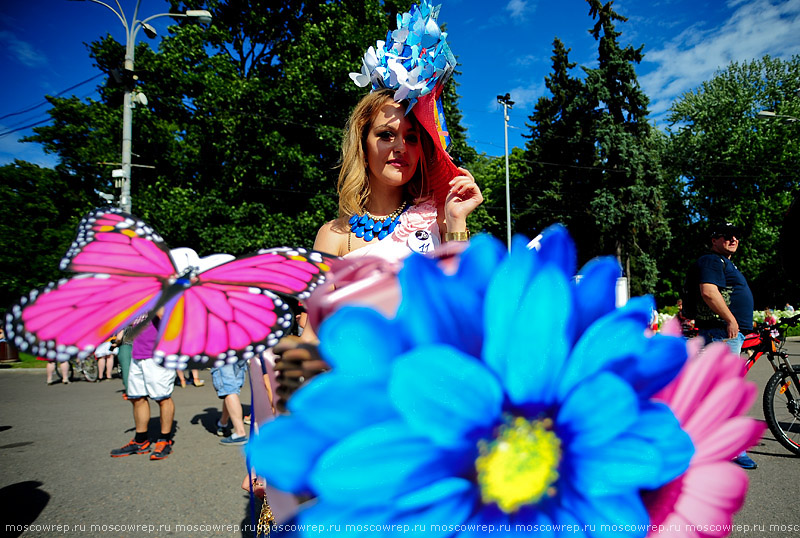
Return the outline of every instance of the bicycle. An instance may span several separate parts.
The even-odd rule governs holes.
[[[765,387],[762,402],[765,419],[772,433],[780,444],[796,455],[800,455],[800,365],[792,365],[788,359],[789,355],[783,348],[785,341],[784,335],[786,328],[796,325],[800,322],[800,314],[791,318],[779,321],[778,325],[769,325],[759,324],[756,330],[746,336],[742,348],[742,357],[747,359],[746,371],[750,369],[760,357],[766,355],[774,371]]]
[[[95,382],[98,377],[98,367],[96,358],[94,354],[91,354],[82,360],[77,357],[72,357],[69,361],[69,381],[74,381],[74,376],[76,371],[81,373],[86,381]],[[55,368],[55,374],[58,380],[62,381],[62,376],[60,368]]]

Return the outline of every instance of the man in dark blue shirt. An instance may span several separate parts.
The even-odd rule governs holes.
[[[709,253],[702,256],[696,262],[699,278],[700,296],[703,300],[697,304],[696,327],[707,342],[724,340],[735,354],[739,355],[744,338],[744,332],[749,332],[752,327],[754,302],[752,294],[745,278],[731,260],[732,255],[737,251],[741,235],[739,230],[730,222],[711,227],[709,235],[711,243]]]
[[[752,327],[754,303],[752,293],[744,276],[731,260],[732,255],[737,251],[741,234],[740,230],[730,222],[715,225],[709,230],[710,252],[700,257],[696,263],[701,301],[697,305],[696,326],[699,330],[699,336],[703,337],[707,343],[714,341],[724,341],[736,355],[740,354],[745,332],[749,332]],[[742,467],[748,469],[754,469],[758,465],[743,451],[734,461]]]

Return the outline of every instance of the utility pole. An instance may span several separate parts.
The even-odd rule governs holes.
[[[509,119],[508,112],[515,103],[511,100],[510,92],[505,94],[497,96],[497,101],[503,105],[504,119],[505,154],[506,188],[506,203],[507,225],[507,247],[510,253],[511,247],[511,215],[510,192],[509,154],[508,143],[508,125]]]
[[[119,204],[122,210],[130,213],[132,208],[131,199],[132,125],[133,117],[132,113],[133,103],[132,95],[136,80],[134,69],[135,42],[138,31],[142,29],[149,38],[154,38],[157,34],[155,28],[148,22],[154,19],[162,17],[181,18],[190,18],[202,23],[209,23],[212,19],[211,13],[206,10],[188,10],[182,13],[161,13],[150,16],[142,20],[138,19],[141,0],[136,0],[132,19],[127,19],[120,3],[116,0],[116,8],[100,0],[87,0],[90,2],[101,5],[110,10],[115,14],[123,25],[126,35],[126,52],[124,62],[123,76],[125,88],[123,99],[123,119],[121,161],[122,168],[114,177],[119,180],[121,189]],[[140,93],[137,101],[146,105],[146,99]]]

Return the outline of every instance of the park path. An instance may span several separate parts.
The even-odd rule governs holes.
[[[252,536],[242,528],[250,523],[248,495],[239,488],[246,469],[240,448],[220,446],[214,430],[220,407],[207,370],[200,373],[207,385],[174,389],[177,429],[173,454],[163,461],[150,461],[146,455],[110,459],[109,451],[126,443],[134,435],[130,404],[122,399],[120,380],[92,383],[77,381],[67,386],[46,386],[44,370],[0,370],[0,524],[4,525],[0,535],[33,537],[74,536],[88,537],[171,536]],[[800,534],[800,513],[797,509],[797,494],[800,481],[800,460],[781,447],[767,430],[758,446],[749,451],[760,467],[750,473],[749,498],[734,520],[733,538],[797,538]],[[747,376],[759,385],[759,397],[749,414],[763,420],[760,395],[771,371],[768,361],[762,359]],[[269,498],[278,515],[285,512],[288,500],[274,493]],[[793,362],[800,363],[800,341],[795,339],[787,344]],[[23,533],[7,532],[7,523],[33,524],[34,528]],[[150,433],[155,434],[159,425],[154,417],[151,421]],[[249,385],[242,393],[243,402],[249,402]],[[142,526],[132,531],[126,525]],[[52,526],[64,525],[60,531]]]

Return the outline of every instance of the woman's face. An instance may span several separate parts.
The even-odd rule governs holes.
[[[421,152],[420,136],[417,127],[406,117],[404,107],[390,100],[381,108],[373,119],[369,128],[366,141],[366,155],[369,172],[370,184],[380,182],[390,186],[403,186],[411,180],[417,168]]]

